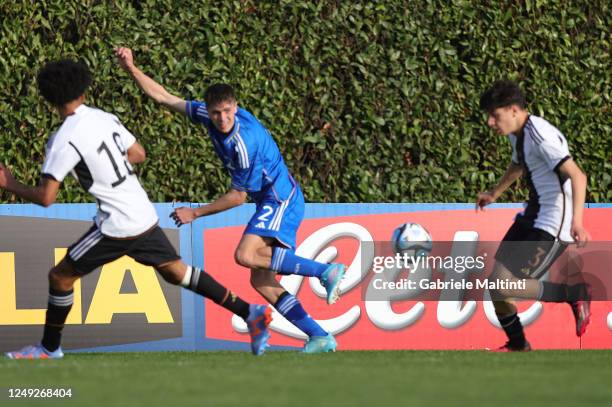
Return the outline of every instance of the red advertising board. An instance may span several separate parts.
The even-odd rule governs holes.
[[[491,303],[487,301],[478,301],[472,304],[459,304],[456,309],[442,301],[368,301],[364,301],[359,273],[350,267],[361,260],[359,255],[360,239],[367,236],[376,241],[388,241],[395,227],[406,222],[416,222],[429,229],[434,241],[452,241],[457,231],[476,231],[481,241],[499,241],[511,224],[518,210],[514,208],[499,208],[477,213],[473,210],[447,210],[313,218],[304,220],[298,234],[298,253],[303,249],[302,245],[310,238],[308,254],[324,256],[324,260],[331,260],[336,250],[338,255],[334,260],[350,266],[346,279],[352,282],[336,304],[330,306],[312,289],[309,281],[296,276],[284,277],[281,282],[295,292],[307,311],[327,329],[335,333],[341,350],[373,349],[481,349],[502,344],[506,340],[503,331],[497,326]],[[576,337],[570,307],[566,304],[542,304],[531,300],[518,303],[527,336],[533,347],[539,349],[612,348],[612,301],[597,301],[592,304],[593,317],[588,333],[581,338]],[[243,226],[206,229],[204,235],[205,269],[248,301],[262,303],[262,299],[249,285],[249,271],[234,262],[234,250],[241,237]],[[206,305],[206,338],[247,342],[248,338],[240,330],[237,321],[233,326],[231,315],[219,307]],[[585,224],[595,241],[612,241],[612,208],[592,208],[585,211]],[[271,341],[272,345],[302,346],[304,340],[289,330],[283,317],[275,313]],[[325,242],[336,235],[330,243]]]

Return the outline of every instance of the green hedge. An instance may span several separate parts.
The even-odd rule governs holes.
[[[0,161],[9,165],[21,181],[33,183],[38,179],[46,139],[60,121],[36,93],[35,74],[43,63],[61,56],[82,57],[94,72],[95,80],[88,103],[117,114],[147,149],[149,159],[138,171],[153,201],[209,201],[228,188],[228,179],[202,129],[154,104],[115,65],[111,47],[118,45],[132,46],[138,65],[171,91],[188,98],[201,98],[208,83],[224,80],[237,86],[240,104],[253,112],[273,133],[293,173],[301,183],[309,202],[470,202],[478,191],[491,187],[509,162],[509,142],[489,131],[478,108],[479,94],[494,80],[506,76],[521,82],[528,96],[531,111],[548,119],[566,134],[576,160],[589,175],[588,202],[611,201],[612,147],[610,129],[610,30],[612,13],[609,1],[530,0],[493,2],[481,1],[287,1],[121,1],[25,0],[1,3],[0,68]],[[64,202],[83,202],[91,200],[74,181],[67,181],[59,199]],[[525,196],[524,188],[506,193],[503,201],[521,201]],[[2,202],[12,202],[15,198],[3,193]]]

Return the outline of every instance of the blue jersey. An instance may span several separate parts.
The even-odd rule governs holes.
[[[273,198],[279,201],[284,201],[290,198],[295,191],[297,185],[288,170],[277,145],[269,132],[251,113],[239,107],[235,117],[235,123],[231,133],[227,135],[219,132],[210,119],[205,103],[197,101],[187,101],[186,109],[188,117],[195,123],[200,123],[207,129],[215,150],[225,168],[229,171],[234,189],[247,192],[249,196],[256,204],[267,198]]]

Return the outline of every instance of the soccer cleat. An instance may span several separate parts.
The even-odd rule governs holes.
[[[580,300],[568,303],[571,307],[575,319],[576,327],[576,334],[579,338],[584,335],[590,322],[591,313],[590,308],[590,302],[589,298],[584,300]]]
[[[308,339],[304,347],[302,352],[310,354],[321,353],[334,352],[336,351],[337,343],[333,335],[329,334],[326,336],[313,336]]]
[[[61,347],[56,350],[52,352],[47,351],[42,345],[35,345],[31,346],[27,346],[17,351],[9,352],[5,353],[6,357],[10,359],[58,359],[63,358],[64,354],[61,349]]]
[[[528,352],[532,350],[531,346],[530,345],[526,340],[524,346],[520,347],[511,346],[509,341],[507,343],[502,346],[496,349],[487,349],[489,348],[485,349],[492,352],[506,353],[504,352]]]
[[[270,337],[268,326],[272,320],[272,312],[270,308],[265,305],[254,305],[250,305],[249,316],[246,321],[251,338],[251,349],[253,354],[258,356],[263,354],[268,346],[269,347],[268,341]]]
[[[326,270],[321,274],[320,281],[325,288],[327,292],[327,303],[331,305],[335,303],[338,299],[340,294],[340,290],[339,288],[340,282],[344,276],[345,272],[345,265],[337,263],[333,263],[328,266]]]

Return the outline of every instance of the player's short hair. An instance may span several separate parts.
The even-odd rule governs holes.
[[[204,95],[204,99],[207,105],[211,106],[223,102],[235,102],[236,98],[234,90],[231,85],[220,83],[211,85],[207,88]]]
[[[517,105],[521,108],[524,109],[526,105],[526,100],[518,84],[509,80],[499,80],[494,82],[488,90],[483,93],[480,99],[480,108],[486,112],[491,112],[500,107],[508,107],[512,105]]]
[[[40,71],[37,76],[37,82],[40,93],[47,101],[56,106],[62,106],[69,102],[78,98],[83,95],[91,83],[91,75],[87,66],[82,62],[69,59],[60,60],[48,62]]]

